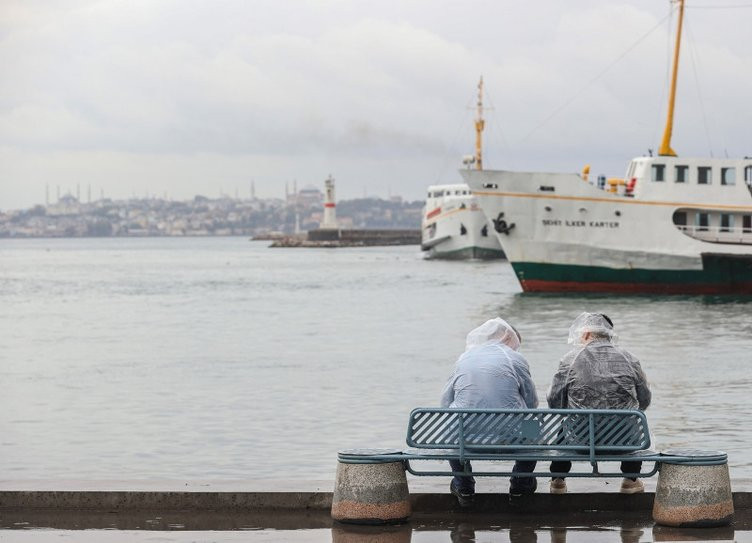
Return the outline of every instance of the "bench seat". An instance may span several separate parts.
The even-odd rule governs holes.
[[[688,451],[663,453],[650,449],[650,437],[647,420],[643,412],[634,410],[556,409],[477,409],[417,408],[411,412],[406,440],[409,448],[402,450],[352,449],[339,452],[339,462],[350,463],[403,462],[407,471],[418,476],[443,476],[468,475],[469,471],[458,472],[445,469],[422,469],[427,463],[454,460],[462,462],[485,463],[483,469],[473,468],[472,476],[512,476],[512,470],[493,465],[500,462],[533,461],[547,463],[553,461],[587,462],[590,466],[585,470],[573,469],[566,477],[649,477],[657,472],[661,462],[682,463],[692,465],[717,465],[727,462],[725,453],[697,456]],[[624,461],[653,462],[652,467],[640,473],[622,473],[615,465],[613,470],[602,471],[600,465]],[[566,475],[544,470],[539,464],[537,472],[513,474],[519,477],[549,477]]]

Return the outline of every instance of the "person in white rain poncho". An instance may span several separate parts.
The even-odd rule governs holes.
[[[645,410],[652,400],[646,377],[637,358],[626,350],[615,345],[616,336],[611,319],[602,313],[581,313],[571,325],[568,342],[574,346],[562,359],[547,396],[548,404],[551,408],[632,409]],[[639,480],[626,477],[622,483],[621,492],[626,493],[642,492],[644,488]],[[571,462],[554,461],[550,466],[553,473],[568,473],[571,468]],[[621,473],[639,473],[641,466],[641,461],[621,463]],[[554,478],[551,482],[551,493],[565,493],[567,489],[563,478]]]
[[[538,399],[526,359],[518,352],[521,342],[521,336],[513,327],[501,318],[494,318],[468,333],[465,352],[457,360],[454,372],[447,382],[442,393],[441,406],[452,408],[535,408],[538,404]],[[455,476],[449,489],[458,499],[461,506],[471,506],[475,490],[475,479],[470,476]],[[526,494],[535,492],[536,482],[533,477],[511,477],[510,482],[510,494]],[[516,462],[513,471],[518,472],[533,472],[536,462]],[[463,464],[454,460],[450,462],[453,472],[463,471]],[[467,469],[471,471],[471,465],[467,462]]]

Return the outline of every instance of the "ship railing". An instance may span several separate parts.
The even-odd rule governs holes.
[[[718,243],[731,243],[752,244],[752,228],[743,226],[724,226],[676,225],[679,230],[689,236],[699,240]]]

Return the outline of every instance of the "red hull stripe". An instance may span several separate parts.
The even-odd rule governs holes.
[[[665,294],[752,294],[752,281],[741,283],[696,284],[678,283],[651,283],[587,282],[540,280],[521,280],[522,289],[526,292],[584,292]]]
[[[336,204],[334,203],[325,203],[324,206],[326,208],[335,208]]]
[[[433,210],[426,215],[426,218],[429,219],[441,213],[441,209],[440,207]]]

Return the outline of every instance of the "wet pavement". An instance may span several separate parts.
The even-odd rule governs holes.
[[[447,512],[441,515],[418,514],[404,525],[373,527],[333,523],[327,511],[250,513],[186,512],[165,513],[158,516],[139,512],[99,513],[72,511],[0,511],[0,542],[72,541],[85,543],[97,541],[118,543],[128,541],[170,542],[301,541],[345,543],[398,543],[435,541],[458,542],[472,542],[563,543],[568,541],[636,543],[646,541],[752,541],[752,510],[738,510],[734,526],[720,528],[684,529],[656,526],[647,512],[586,512],[575,514],[537,514],[501,515]]]
[[[532,511],[510,511],[506,498],[506,480],[484,480],[475,510],[461,511],[446,491],[446,481],[439,478],[410,480],[411,492],[415,493],[412,519],[404,525],[374,527],[338,524],[332,521],[328,509],[320,504],[330,503],[332,481],[193,481],[0,481],[0,496],[6,496],[0,506],[0,543],[74,542],[78,543],[165,542],[331,542],[340,543],[475,542],[559,543],[570,542],[605,542],[634,543],[652,541],[752,541],[752,481],[733,480],[737,508],[734,525],[725,528],[682,529],[654,526],[650,508],[655,479],[646,480],[647,492],[641,496],[624,497],[615,491],[613,482],[602,480],[572,480],[572,492],[566,496],[551,496],[542,487]],[[28,497],[54,489],[67,495],[83,490],[104,497],[113,492],[142,493],[189,496],[208,492],[215,506],[204,509],[182,510],[151,508],[107,508],[105,499],[97,510],[41,507],[9,507],[9,499],[19,495]],[[295,492],[309,495],[306,507],[294,501]],[[609,511],[597,510],[593,503],[619,505],[618,509]],[[564,507],[578,505],[580,510],[563,511]],[[68,502],[57,495],[57,505]],[[220,508],[234,502],[235,508]]]

